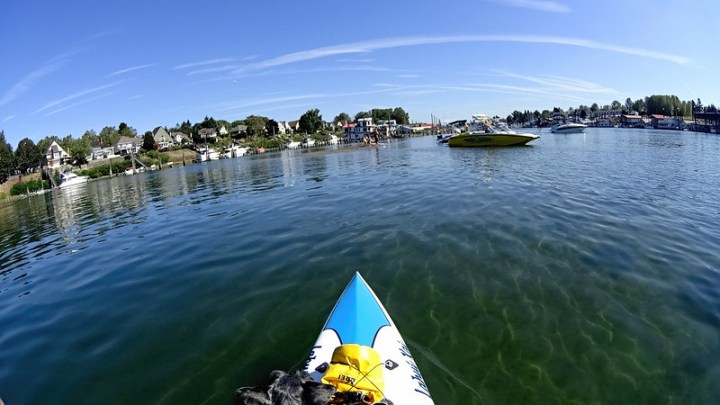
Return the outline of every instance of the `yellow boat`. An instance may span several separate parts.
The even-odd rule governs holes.
[[[475,114],[472,121],[467,124],[464,132],[452,136],[447,140],[448,146],[469,147],[508,146],[522,145],[539,138],[539,135],[524,133],[517,133],[502,124],[494,123],[489,117],[479,114]]]

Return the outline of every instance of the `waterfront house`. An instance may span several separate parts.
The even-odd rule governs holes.
[[[215,142],[217,138],[217,131],[213,128],[203,128],[198,131],[199,138],[203,140],[203,142]]]
[[[137,153],[140,149],[142,147],[143,141],[142,139],[133,137],[122,136],[118,142],[114,146],[114,150],[115,154],[126,155],[133,153]]]
[[[362,140],[366,136],[374,134],[377,128],[373,123],[372,118],[362,118],[357,120],[357,122],[348,124],[343,127],[343,137],[344,141],[349,142],[353,142]]]
[[[598,127],[613,127],[613,123],[611,119],[603,118],[605,119],[597,119],[594,121],[593,122],[593,126]]]
[[[290,131],[289,127],[287,122],[283,121],[279,121],[277,122],[278,126],[278,134],[288,134]]]
[[[46,152],[47,167],[51,169],[57,169],[70,160],[69,154],[54,140],[48,148]]]
[[[640,115],[635,115],[625,114],[621,116],[621,126],[628,128],[645,128],[645,122]]]
[[[289,121],[286,126],[286,131],[287,129],[288,133],[293,134],[299,131],[299,120],[295,120],[297,121]]]
[[[679,125],[678,121],[674,118],[660,114],[650,114],[651,124],[652,128],[659,129],[674,129],[680,126]]]
[[[218,134],[222,137],[224,137],[228,135],[228,132],[225,126],[223,124],[218,130]]]
[[[183,145],[192,144],[193,142],[191,137],[190,137],[186,134],[182,132],[170,132],[170,135],[175,145]]]
[[[112,157],[114,154],[114,147],[93,147],[91,154],[87,159],[88,161],[92,160],[105,159]]]
[[[230,136],[234,138],[242,138],[246,137],[247,133],[247,125],[236,125],[230,129]]]
[[[153,138],[155,142],[156,149],[161,151],[170,149],[174,146],[174,142],[172,136],[162,127],[156,127],[152,132]]]

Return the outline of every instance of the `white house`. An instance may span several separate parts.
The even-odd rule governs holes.
[[[175,144],[180,145],[191,144],[193,143],[192,138],[191,138],[186,134],[182,132],[171,132],[170,135],[174,143]]]
[[[66,161],[70,160],[70,156],[57,142],[53,141],[46,152],[46,157],[48,168],[53,169],[57,169],[61,167]]]
[[[156,147],[157,150],[168,150],[174,146],[174,141],[171,135],[162,127],[156,127],[152,132]]]
[[[362,140],[366,136],[374,134],[377,128],[373,123],[371,118],[362,118],[357,120],[357,123],[353,124],[348,124],[343,127],[343,136],[344,140],[350,142]]]
[[[123,136],[115,145],[114,148],[116,154],[125,155],[132,153],[137,153],[142,146],[143,141],[139,138],[135,138]]]

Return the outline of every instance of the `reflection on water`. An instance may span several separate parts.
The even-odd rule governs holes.
[[[437,145],[430,136],[381,146],[296,150],[178,167],[134,176],[121,176],[0,205],[0,393],[8,403],[41,403],[50,396],[55,403],[126,403],[137,397],[148,403],[228,403],[235,387],[263,383],[272,369],[291,369],[301,363],[330,309],[353,271],[361,271],[385,304],[408,341],[432,393],[439,403],[712,403],[718,395],[720,344],[720,207],[719,138],[673,131],[589,130],[578,136],[543,134],[531,147],[460,150]]]

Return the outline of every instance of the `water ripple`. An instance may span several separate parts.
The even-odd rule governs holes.
[[[7,403],[38,403],[51,396],[56,403],[124,403],[140,396],[147,402],[226,403],[236,386],[264,383],[270,370],[298,367],[348,278],[357,270],[369,281],[406,337],[436,401],[458,403],[711,403],[718,394],[720,343],[720,233],[718,200],[720,140],[696,134],[646,131],[589,130],[576,138],[544,134],[537,144],[527,148],[461,149],[438,147],[430,137],[391,143],[385,147],[293,151],[232,159],[89,183],[85,189],[49,193],[0,206],[0,359],[0,375]]]

